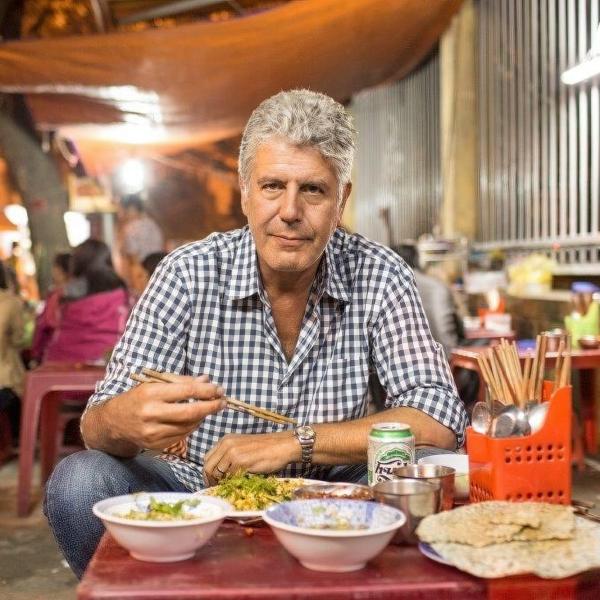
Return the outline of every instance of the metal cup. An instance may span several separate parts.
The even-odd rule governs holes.
[[[401,510],[406,515],[406,522],[397,532],[392,541],[396,544],[418,544],[418,539],[414,533],[422,518],[440,511],[441,483],[404,478],[380,482],[373,486],[375,500]]]
[[[563,341],[566,347],[568,340],[569,333],[561,328],[557,328],[542,333],[546,338],[546,352],[554,352],[558,351],[559,347],[561,341]]]
[[[455,469],[451,467],[431,464],[417,464],[413,465],[408,465],[394,469],[392,472],[394,478],[408,478],[435,483],[441,487],[440,502],[440,511],[451,510],[453,507],[455,492]]]

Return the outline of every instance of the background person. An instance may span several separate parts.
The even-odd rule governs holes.
[[[60,304],[58,323],[43,355],[43,361],[77,362],[102,360],[116,343],[124,330],[129,310],[128,294],[124,283],[113,269],[109,249],[104,242],[97,240],[87,240],[73,250],[70,266],[70,278],[64,287]]]
[[[461,319],[454,298],[452,291],[448,285],[440,279],[423,273],[418,266],[418,254],[416,246],[412,244],[400,244],[393,246],[393,250],[399,254],[413,271],[417,288],[419,292],[433,338],[442,345],[447,359],[450,355],[451,350],[459,345],[464,336]]]
[[[130,290],[136,300],[140,297],[148,284],[152,275],[163,258],[167,256],[167,252],[156,252],[146,256],[142,262],[133,265],[132,274],[132,281]]]
[[[71,257],[71,253],[61,253],[56,255],[53,261],[51,274],[52,276],[52,286],[47,295],[42,311],[36,318],[35,329],[31,350],[31,358],[35,363],[39,364],[42,360],[52,336],[58,325],[60,316],[60,301],[62,297],[64,288],[67,282],[69,277]]]
[[[159,226],[148,214],[143,201],[138,194],[125,195],[120,201],[118,212],[118,230],[117,237],[118,271],[130,287],[134,288],[133,271],[148,255],[158,252],[163,252],[165,248],[164,236]]]
[[[7,268],[0,260],[0,410],[7,413],[10,421],[13,444],[18,441],[20,413],[20,397],[23,393],[25,370],[20,354],[23,341],[24,327],[24,304],[11,288],[10,279],[7,272]]]

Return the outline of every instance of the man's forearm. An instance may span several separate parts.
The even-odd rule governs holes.
[[[317,424],[313,426],[317,435],[313,455],[313,464],[353,464],[366,462],[367,458],[368,437],[372,424],[380,422],[401,422],[409,424],[418,444],[424,444],[453,450],[456,446],[456,436],[452,431],[422,411],[406,407],[399,407],[386,410],[357,420],[338,423]]]
[[[135,444],[116,435],[115,431],[111,424],[108,412],[109,401],[105,403],[91,407],[86,411],[81,423],[81,431],[83,439],[87,448],[101,450],[112,455],[122,457],[132,457],[138,454],[140,450]]]

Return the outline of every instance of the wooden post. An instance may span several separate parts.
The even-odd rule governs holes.
[[[442,234],[446,236],[465,236],[471,240],[476,237],[478,218],[478,136],[476,59],[477,55],[477,15],[474,0],[467,0],[441,39],[440,46],[441,169],[443,194],[439,225]]]

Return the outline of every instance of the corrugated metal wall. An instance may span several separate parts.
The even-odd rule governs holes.
[[[480,149],[481,153],[480,186],[480,248],[502,247],[511,253],[539,249],[554,257],[559,264],[558,272],[600,272],[600,83],[587,81],[577,86],[566,86],[560,82],[560,73],[583,58],[589,49],[600,18],[600,0],[479,0]]]
[[[418,70],[399,82],[378,88],[364,91],[355,96],[350,107],[358,130],[358,146],[355,167],[354,194],[356,230],[374,240],[387,243],[387,234],[379,214],[380,208],[389,208],[391,223],[396,242],[430,232],[436,222],[441,199],[439,131],[439,66],[436,54]]]

